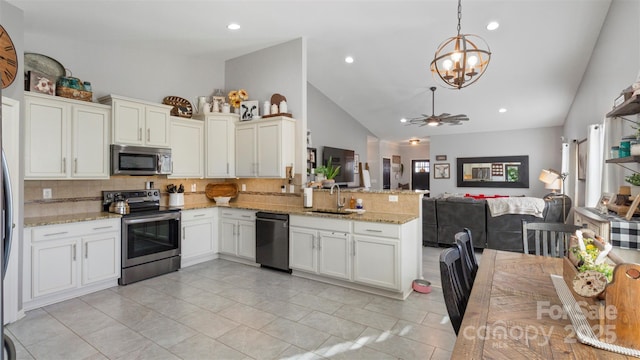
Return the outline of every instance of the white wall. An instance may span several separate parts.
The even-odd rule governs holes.
[[[158,103],[166,96],[179,96],[194,103],[198,95],[210,95],[215,88],[224,88],[224,63],[212,55],[195,58],[182,56],[168,49],[160,53],[147,51],[135,47],[119,46],[110,46],[95,42],[83,42],[76,39],[55,37],[48,34],[33,33],[26,29],[25,34],[25,52],[39,53],[54,58],[81,80],[91,82],[95,100],[99,97],[110,94],[116,94]]]
[[[246,89],[251,100],[259,100],[262,104],[265,100],[269,100],[274,93],[279,93],[287,98],[288,111],[297,120],[296,129],[296,173],[302,173],[306,179],[306,138],[307,120],[307,85],[306,42],[304,37],[225,61],[225,88],[229,90]]]
[[[640,16],[640,2],[636,0],[615,0],[611,2],[610,8],[583,79],[567,117],[564,128],[564,133],[567,139],[584,139],[587,135],[587,127],[591,124],[602,123],[606,113],[612,109],[613,102],[623,89],[630,85],[638,78],[640,69],[640,24],[638,20]],[[577,185],[580,196],[574,204],[583,205],[584,181],[579,181]],[[570,177],[568,193],[572,194],[577,183]],[[627,129],[624,133],[632,134],[633,130],[626,125]],[[617,188],[604,190],[618,192]],[[638,116],[630,116],[629,118],[638,120]],[[574,162],[570,168],[576,167]],[[617,165],[604,165],[616,167]]]
[[[435,154],[448,156],[446,163],[450,163],[450,179],[434,179],[431,174],[430,185],[431,196],[435,197],[443,193],[466,193],[491,195],[495,194],[504,195],[521,195],[541,197],[549,192],[538,179],[541,170],[546,168],[561,169],[561,141],[562,127],[550,127],[511,131],[434,136],[430,137],[430,160],[431,164],[435,163]],[[456,157],[512,156],[529,155],[529,188],[457,188]]]
[[[373,135],[370,131],[326,96],[310,83],[307,84],[308,115],[307,128],[311,130],[312,146],[318,149],[318,155],[321,160],[322,147],[327,146],[352,150],[359,155],[360,160],[363,164],[368,162],[367,149],[367,137]],[[357,177],[354,183],[358,183]]]

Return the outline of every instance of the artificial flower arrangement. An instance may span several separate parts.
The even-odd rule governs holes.
[[[245,89],[240,89],[238,90],[234,90],[229,92],[228,96],[231,106],[232,106],[237,109],[240,107],[242,101],[244,100],[248,100],[248,94]]]
[[[593,238],[583,238],[581,232],[577,230],[578,245],[570,248],[570,253],[574,258],[574,262],[577,262],[576,266],[579,272],[596,271],[606,276],[608,283],[612,280],[614,266],[612,264],[605,262],[607,255],[611,249],[611,244],[605,243],[602,250],[597,246]]]

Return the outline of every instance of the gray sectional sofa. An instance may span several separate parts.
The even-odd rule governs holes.
[[[482,199],[478,200],[465,197],[451,197],[444,199],[425,198],[423,200],[423,246],[450,246],[454,241],[454,235],[467,227],[471,230],[474,248],[486,248],[519,252],[523,252],[521,224],[522,220],[529,222],[563,222],[563,202],[561,197],[545,199],[545,206],[542,218],[531,215],[509,214],[492,217],[486,200]],[[565,196],[564,210],[567,215],[571,206],[571,200]]]

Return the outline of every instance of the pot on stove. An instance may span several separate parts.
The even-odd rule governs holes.
[[[125,200],[121,197],[116,197],[115,201],[112,202],[109,208],[109,212],[120,214],[129,214],[130,212],[130,208],[128,202],[128,200]]]

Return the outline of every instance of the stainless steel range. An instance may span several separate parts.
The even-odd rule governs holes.
[[[174,271],[180,268],[181,243],[180,239],[181,215],[179,209],[160,208],[160,191],[155,189],[142,190],[103,191],[103,210],[108,212],[112,201],[127,201],[129,206],[129,214],[123,215],[121,228],[122,248],[122,269],[119,284],[124,285]]]

